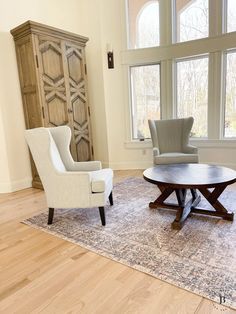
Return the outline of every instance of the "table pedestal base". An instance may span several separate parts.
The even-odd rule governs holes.
[[[199,203],[201,199],[200,195],[198,195],[196,189],[190,188],[191,193],[192,197],[187,203],[186,200],[187,189],[179,189],[161,185],[157,185],[162,194],[153,202],[149,202],[149,208],[167,208],[177,210],[176,217],[172,224],[172,228],[175,229],[180,230],[188,216],[192,213],[196,213],[206,215],[214,216],[224,218],[222,219],[233,221],[234,213],[228,212],[227,209],[217,200],[226,187],[228,185],[220,185],[214,188],[212,191],[207,188],[202,187],[198,189],[201,193],[212,206],[215,210],[209,210],[201,208],[196,207]],[[167,203],[163,202],[175,191],[178,203],[179,204]]]

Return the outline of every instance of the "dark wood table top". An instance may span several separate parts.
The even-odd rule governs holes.
[[[195,163],[193,164],[178,164],[158,165],[154,167],[146,169],[143,173],[144,179],[154,184],[167,185],[172,187],[181,188],[215,187],[222,184],[227,185],[231,184],[236,182],[236,171],[229,168],[213,165],[203,164],[199,164]]]

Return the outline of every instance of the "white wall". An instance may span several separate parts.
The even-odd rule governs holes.
[[[6,192],[9,191],[10,177],[9,178],[8,163],[6,149],[6,142],[4,129],[3,124],[2,115],[0,110],[0,157],[1,155],[0,162],[0,168],[1,178],[3,178],[4,179],[0,181],[0,191]],[[0,102],[1,104],[1,99]],[[0,94],[1,96],[1,92]]]
[[[95,155],[95,159],[102,161],[104,167],[109,166],[109,155],[107,137],[108,132],[107,128],[106,113],[106,108],[104,92],[103,62],[103,51],[101,45],[101,18],[99,13],[100,9],[100,0],[88,1],[84,0],[84,11],[77,13],[80,20],[82,12],[83,16],[83,35],[89,37],[86,50],[86,55],[88,75],[88,80],[89,102],[91,106],[91,118],[93,142]]]
[[[0,135],[0,144],[1,150],[0,169],[2,169],[0,179],[0,192],[8,192],[20,188],[29,187],[31,180],[31,174],[27,149],[25,145],[23,136],[24,124],[23,111],[22,107],[19,83],[16,62],[14,47],[11,36],[6,32],[0,31],[0,44],[3,49],[2,49],[0,61],[0,118],[1,122]]]
[[[152,154],[151,149],[147,150],[142,148],[138,149],[128,149],[125,145],[127,134],[126,126],[128,101],[127,96],[127,90],[124,79],[124,73],[125,69],[121,62],[121,51],[125,49],[125,44],[126,40],[125,35],[124,10],[125,6],[123,0],[104,0],[100,2],[101,28],[101,43],[103,54],[103,64],[104,86],[106,109],[108,133],[109,161],[109,166],[114,169],[120,169],[145,168],[152,165]],[[114,69],[108,69],[107,64],[106,48],[107,44],[111,44],[114,52]]]

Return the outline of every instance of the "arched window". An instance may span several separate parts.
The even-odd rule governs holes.
[[[127,0],[128,8],[128,14],[129,36],[129,48],[135,49],[140,48],[159,46],[159,0]]]
[[[160,41],[159,30],[159,5],[158,1],[148,1],[141,10],[138,16],[137,15],[136,38],[136,48],[142,48],[149,47],[158,46]]]
[[[209,31],[209,25],[208,0],[176,0],[176,32],[177,42],[180,42],[192,40],[208,37]]]

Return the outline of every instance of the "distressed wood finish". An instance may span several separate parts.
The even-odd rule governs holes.
[[[14,36],[23,103],[25,116],[26,128],[45,127],[53,127],[63,125],[68,125],[71,129],[72,133],[71,152],[75,161],[87,161],[93,159],[93,154],[91,130],[90,125],[90,113],[88,101],[85,50],[85,46],[88,38],[48,26],[35,22],[29,21],[10,31]],[[36,168],[32,161],[33,187],[42,187]]]
[[[176,164],[172,165],[161,165],[145,170],[143,174],[144,179],[151,183],[156,184],[162,194],[153,202],[148,203],[150,208],[169,208],[177,211],[175,219],[172,224],[173,229],[181,229],[185,221],[191,213],[195,213],[219,217],[232,221],[234,217],[234,213],[228,212],[226,208],[220,203],[218,199],[227,186],[235,182],[236,182],[236,172],[233,170],[228,168],[211,165],[201,164]],[[197,194],[196,190],[197,188],[215,210],[208,210],[196,207],[202,198]],[[177,199],[177,204],[167,203],[165,201],[174,191]],[[192,198],[186,202],[186,193],[188,189],[191,191]]]
[[[87,95],[88,94],[87,89],[86,72],[85,53],[84,49],[80,46],[66,40],[65,45],[65,54],[67,66],[66,69],[68,72],[67,77],[69,78],[66,81],[69,98],[68,97],[69,110],[71,114],[72,135],[73,141],[72,152],[76,157],[75,159],[79,161],[90,160],[92,159],[92,146],[90,134],[91,134],[89,119],[90,110],[89,109]]]

